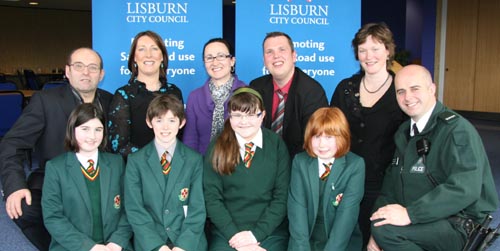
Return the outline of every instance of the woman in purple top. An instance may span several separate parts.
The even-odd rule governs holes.
[[[236,60],[233,48],[228,41],[221,38],[210,39],[204,46],[203,53],[203,59],[207,73],[210,77],[202,86],[192,91],[189,95],[186,107],[186,125],[184,130],[183,141],[186,145],[198,151],[199,153],[204,154],[211,139],[222,131],[223,125],[225,120],[228,116],[227,103],[234,90],[246,84],[238,79],[234,72],[234,68]]]

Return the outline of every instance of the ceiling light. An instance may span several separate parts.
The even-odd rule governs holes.
[[[40,4],[37,2],[29,2],[29,5],[35,6]]]

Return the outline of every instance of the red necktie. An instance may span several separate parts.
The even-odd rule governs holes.
[[[325,170],[324,172],[321,176],[320,179],[324,181],[325,180],[326,180],[329,175],[331,171],[331,169],[332,163],[330,162],[330,163],[326,164],[328,163],[323,163],[324,168],[325,166]]]
[[[251,164],[252,159],[254,154],[254,151],[251,150],[254,144],[251,141],[250,143],[246,143],[245,146],[244,164],[246,168],[249,168]]]
[[[170,163],[167,159],[167,157],[168,151],[166,151],[162,154],[161,159],[161,161],[160,162],[162,167],[162,171],[164,175],[168,175],[169,171],[170,173],[171,167]]]

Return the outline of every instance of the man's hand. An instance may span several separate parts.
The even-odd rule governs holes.
[[[391,204],[380,208],[375,212],[374,212],[370,218],[371,221],[382,220],[375,223],[374,224],[375,227],[380,226],[387,224],[398,226],[406,226],[412,223],[408,215],[406,208],[398,204]]]
[[[6,211],[8,215],[11,219],[18,219],[21,215],[22,217],[22,210],[21,203],[22,199],[25,199],[27,205],[31,205],[32,199],[30,190],[26,189],[20,189],[11,194],[7,197],[6,204]]]
[[[367,245],[367,251],[383,251],[378,245],[375,241],[373,237],[373,236],[370,235],[369,241]]]

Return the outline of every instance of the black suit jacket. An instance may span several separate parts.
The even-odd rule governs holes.
[[[319,108],[328,106],[328,104],[324,89],[318,82],[307,75],[300,68],[296,67],[285,105],[284,121],[283,128],[283,138],[288,147],[289,153],[292,158],[297,153],[303,151],[304,135],[306,125],[311,115]],[[271,128],[272,120],[272,106],[274,91],[272,75],[269,74],[250,81],[250,86],[257,90],[261,94],[263,98],[266,112],[266,116],[263,123],[266,128]]]
[[[79,100],[73,93],[69,84],[64,86],[45,90],[36,93],[32,96],[28,104],[24,109],[22,114],[0,143],[0,175],[5,197],[8,197],[11,193],[23,188],[36,189],[41,189],[43,184],[43,177],[45,169],[45,162],[65,152],[64,147],[64,141],[67,121],[70,114],[75,107],[80,104]],[[34,153],[38,156],[39,164],[39,168],[33,171],[29,180],[29,185],[26,179],[23,162],[26,150],[34,148]],[[104,90],[98,89],[96,95],[105,115],[106,115],[113,95]]]

